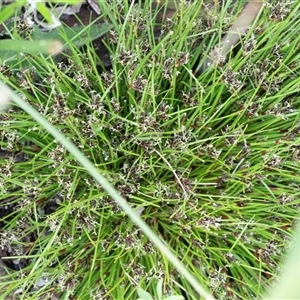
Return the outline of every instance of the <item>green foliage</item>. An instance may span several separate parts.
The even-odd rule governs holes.
[[[0,118],[0,146],[8,151],[1,154],[0,198],[8,208],[14,207],[13,212],[1,220],[5,224],[1,233],[1,247],[14,248],[14,260],[26,261],[24,270],[9,271],[0,281],[3,299],[19,290],[19,298],[38,299],[47,295],[62,299],[74,297],[84,300],[104,298],[131,299],[175,298],[182,293],[189,299],[213,299],[208,290],[218,299],[253,299],[260,297],[273,280],[278,278],[281,261],[290,245],[295,223],[299,218],[300,143],[299,98],[299,49],[298,32],[300,3],[294,3],[284,21],[266,22],[275,15],[267,9],[265,19],[258,21],[259,28],[267,25],[269,29],[259,34],[254,30],[245,37],[239,49],[227,63],[197,77],[191,71],[198,59],[191,54],[207,52],[222,34],[221,28],[234,16],[221,11],[221,18],[212,15],[206,27],[202,27],[200,45],[194,53],[191,45],[199,41],[199,26],[196,3],[186,7],[167,27],[167,33],[158,43],[153,40],[153,15],[149,16],[149,7],[139,7],[115,1],[111,4],[105,1],[100,3],[104,16],[114,27],[107,45],[113,57],[111,70],[98,70],[95,49],[89,45],[84,53],[70,40],[66,41],[72,54],[66,67],[38,56],[32,56],[44,77],[37,82],[32,75],[34,68],[9,76],[2,70],[0,77],[25,99],[12,94],[13,104]],[[45,213],[48,200],[56,207],[50,214]],[[275,296],[285,297],[284,289],[279,293],[274,289]],[[2,95],[12,93],[0,85]],[[179,258],[174,258],[166,245],[170,246]],[[134,213],[143,207],[141,218]],[[154,248],[148,237],[159,249]],[[290,280],[295,288],[298,284]]]
[[[13,40],[9,39],[1,40],[0,47],[0,64],[4,63],[15,68],[28,67],[29,63],[24,63],[24,59],[19,55],[20,53],[37,54],[37,53],[54,55],[58,53],[62,50],[62,46],[58,41],[62,42],[68,40],[72,41],[75,45],[79,47],[84,44],[90,42],[106,33],[109,29],[108,25],[103,24],[101,25],[92,25],[88,34],[83,26],[71,29],[72,28],[56,28],[49,32],[44,32],[36,25],[26,30],[33,32],[27,36],[27,40],[23,40],[19,35],[14,34],[15,39]],[[55,23],[54,17],[51,11],[46,7],[44,2],[18,1],[7,5],[2,9],[0,11],[0,23],[2,23],[17,13],[22,6],[29,6],[28,10],[39,12],[45,18],[48,23]],[[80,1],[58,1],[61,3],[70,4],[74,5],[80,3]],[[10,23],[5,25],[5,28],[14,30],[15,22]],[[79,35],[86,35],[84,39]],[[19,67],[18,62],[20,62]]]
[[[23,6],[23,3],[19,1],[16,1],[3,8],[1,6],[0,13],[0,24],[7,20],[11,17],[16,13],[20,10],[19,9]]]
[[[71,45],[78,47],[85,45],[102,36],[112,27],[108,24],[93,24],[88,28],[84,26],[80,26],[72,28],[59,27],[54,29],[49,32],[41,31],[39,27],[35,25],[32,28],[32,33],[30,37],[31,40],[13,40],[9,39],[0,41],[0,64],[5,64],[9,66],[14,70],[27,68],[35,63],[30,59],[26,59],[26,55],[20,56],[20,53],[27,54],[34,54],[38,53],[43,54],[49,54],[54,55],[63,50],[64,53],[69,53]],[[8,28],[12,28],[13,23],[8,25]]]
[[[50,11],[45,5],[45,1],[40,1],[25,0],[21,1],[12,1],[12,3],[8,4],[5,6],[1,3],[0,18],[0,23],[2,23],[7,20],[20,10],[20,8],[24,6],[28,7],[28,6],[34,11],[38,11],[50,24],[54,22],[53,16]],[[60,1],[54,0],[56,1],[46,1],[48,2],[66,4],[71,5],[75,5],[79,4],[82,0],[58,0]],[[3,10],[1,5],[2,6],[4,6]]]

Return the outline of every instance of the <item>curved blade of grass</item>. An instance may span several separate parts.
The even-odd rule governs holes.
[[[76,158],[78,162],[82,164],[92,177],[102,185],[103,189],[107,191],[112,198],[118,203],[130,218],[156,246],[160,251],[175,267],[187,280],[196,291],[206,300],[214,300],[214,297],[205,290],[196,279],[184,266],[169,248],[166,243],[161,240],[141,218],[139,218],[135,211],[130,206],[120,195],[108,181],[102,176],[91,162],[83,155],[79,149],[49,122],[41,115],[29,104],[25,102],[7,86],[4,83],[0,82],[0,93],[5,93],[21,108],[31,116],[51,134]]]
[[[45,3],[41,2],[36,3],[37,9],[42,16],[44,17],[47,22],[47,23],[51,24],[54,23],[54,17],[51,11],[46,7]]]

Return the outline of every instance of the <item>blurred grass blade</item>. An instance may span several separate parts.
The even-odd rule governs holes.
[[[3,51],[11,51],[17,53],[24,53],[33,54],[38,53],[54,55],[57,54],[62,51],[63,47],[62,48],[62,43],[58,41],[50,41],[44,40],[34,41],[16,40],[12,40],[8,39],[6,40],[2,40],[0,44],[0,52]]]
[[[163,280],[162,278],[160,279],[159,280],[157,284],[156,290],[158,299],[162,299],[163,293]]]
[[[76,5],[82,2],[82,0],[53,0],[48,2],[54,3],[65,4],[72,5]]]
[[[53,24],[55,21],[54,17],[50,10],[45,6],[45,3],[41,2],[39,2],[35,5],[37,5],[37,9],[39,13],[43,16],[48,24]]]
[[[152,298],[151,294],[144,290],[140,288],[137,288],[137,291],[139,299],[148,300],[153,300],[153,296]]]
[[[18,8],[22,7],[23,4],[19,2],[15,2],[7,6],[0,10],[0,24],[2,23],[14,15]]]
[[[300,271],[300,224],[298,223],[296,230],[294,234],[294,240],[283,264],[283,270],[280,276],[280,280],[278,281],[270,288],[269,293],[265,298],[270,300],[275,299],[300,299],[300,289],[299,285]]]

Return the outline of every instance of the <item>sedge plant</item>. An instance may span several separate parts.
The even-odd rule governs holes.
[[[27,57],[40,66],[13,73],[8,69],[0,75],[2,80],[19,94],[12,106],[2,114],[0,122],[1,146],[6,151],[2,158],[0,183],[2,192],[1,223],[0,248],[6,251],[0,284],[4,298],[13,294],[20,299],[47,299],[49,295],[63,299],[133,299],[159,294],[159,298],[184,297],[188,299],[200,299],[196,288],[190,284],[174,260],[170,264],[168,252],[158,252],[140,226],[139,218],[173,249],[178,258],[200,284],[201,297],[223,299],[253,299],[259,297],[278,277],[283,257],[290,245],[295,223],[299,218],[299,89],[299,48],[296,30],[299,26],[298,3],[288,4],[280,11],[270,2],[261,18],[225,63],[199,75],[192,72],[193,68],[221,37],[220,28],[226,28],[237,15],[238,11],[216,7],[213,13],[208,9],[208,20],[198,19],[200,7],[194,4],[178,7],[178,14],[164,24],[161,37],[155,37],[155,14],[149,7],[113,1],[99,4],[103,18],[113,25],[105,44],[112,55],[112,67],[105,71],[91,44],[83,51],[69,43],[71,50],[64,61],[58,63],[39,55]],[[72,141],[94,166],[86,169],[77,161],[86,162],[68,141]],[[99,173],[118,190],[119,196],[104,182],[96,179]],[[135,212],[118,202],[121,195]],[[97,170],[93,180],[89,174],[95,166]],[[46,118],[54,127],[44,127]],[[65,142],[57,130],[67,137]],[[215,16],[220,11],[221,18]]]

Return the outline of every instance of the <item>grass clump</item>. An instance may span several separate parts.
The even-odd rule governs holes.
[[[299,44],[297,37],[299,3],[293,5],[282,21],[273,22],[275,5],[271,3],[255,28],[247,36],[228,62],[201,75],[194,75],[192,70],[198,62],[199,54],[208,53],[212,44],[221,35],[220,28],[226,28],[237,13],[237,5],[231,12],[221,7],[222,17],[218,21],[213,13],[205,20],[199,19],[196,4],[180,7],[178,15],[164,24],[162,38],[155,38],[155,12],[137,5],[126,6],[113,2],[101,6],[104,16],[115,26],[105,42],[112,56],[112,68],[105,71],[91,45],[82,52],[74,46],[68,59],[59,63],[34,56],[39,70],[31,69],[1,77],[63,133],[74,142],[159,236],[166,241],[196,278],[219,299],[250,299],[258,297],[276,276],[299,214],[299,75]],[[2,190],[0,211],[3,216],[1,220],[0,247],[6,271],[0,282],[4,298],[17,291],[16,297],[23,299],[48,299],[52,296],[61,299],[137,299],[137,286],[155,295],[158,280],[163,279],[163,296],[175,294],[194,300],[200,298],[165,257],[160,254],[120,208],[71,156],[33,119],[15,106],[2,115],[0,125],[2,158],[0,185]],[[268,30],[254,30],[268,25]],[[193,46],[200,43],[196,51]]]

